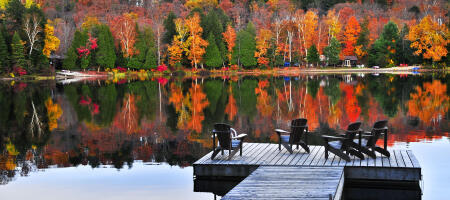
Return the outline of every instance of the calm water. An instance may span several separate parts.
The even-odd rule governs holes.
[[[367,75],[331,75],[288,77],[232,77],[172,79],[159,78],[152,80],[98,80],[66,84],[51,82],[29,83],[0,83],[0,199],[125,199],[214,199],[213,193],[193,192],[193,174],[191,164],[208,152],[212,146],[209,132],[215,122],[226,122],[232,124],[238,131],[248,133],[251,142],[276,142],[272,129],[280,127],[285,129],[292,118],[307,117],[309,126],[316,134],[331,132],[345,127],[351,122],[361,120],[367,130],[378,119],[389,119],[390,133],[388,140],[389,147],[411,148],[422,166],[424,199],[443,199],[449,196],[448,184],[450,180],[450,137],[449,109],[450,81],[448,75],[438,74],[406,75]],[[316,145],[321,143],[320,138],[316,137],[311,142]]]

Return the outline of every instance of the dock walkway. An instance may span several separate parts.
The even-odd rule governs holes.
[[[343,175],[345,180],[354,180],[392,182],[419,183],[422,177],[421,168],[418,161],[412,151],[403,149],[388,149],[391,155],[388,158],[376,152],[376,159],[366,156],[364,160],[351,156],[351,161],[347,162],[332,153],[329,154],[329,158],[325,159],[325,152],[323,146],[319,146],[309,145],[311,151],[308,153],[302,149],[296,150],[291,154],[284,148],[278,150],[278,144],[262,143],[244,143],[242,156],[236,155],[230,160],[227,160],[228,155],[228,151],[225,151],[224,155],[218,154],[214,160],[211,160],[212,151],[197,161],[193,164],[194,172],[194,177],[199,179],[212,179],[216,180],[234,178],[246,178],[223,198],[225,199],[241,199],[232,197],[243,196],[247,192],[253,197],[243,199],[268,199],[257,195],[281,191],[281,187],[289,185],[295,185],[296,190],[288,187],[289,192],[272,193],[273,195],[282,194],[291,194],[295,196],[303,194],[312,194],[312,192],[317,191],[314,185],[315,180],[319,186],[321,181],[325,180],[322,175],[315,176],[315,179],[307,180],[300,177],[312,177],[306,175],[308,172],[322,174],[320,173],[332,173],[340,170]],[[336,188],[341,184],[341,179],[334,177],[330,183],[330,187],[326,190],[320,191],[317,195],[332,194],[327,190],[331,188]],[[266,196],[270,199],[291,199],[287,197]],[[334,192],[331,199],[335,199],[335,195],[340,196],[339,192]],[[303,187],[305,190],[296,192]],[[340,173],[335,173],[336,177]]]
[[[344,182],[343,167],[331,167],[327,168],[319,167],[290,167],[268,166],[261,166],[224,196],[222,200],[253,199],[298,199],[331,200],[339,200],[341,197]]]

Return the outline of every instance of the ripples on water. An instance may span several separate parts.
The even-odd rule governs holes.
[[[450,173],[446,171],[450,166],[450,159],[445,155],[449,150],[449,104],[450,84],[447,74],[428,74],[418,76],[386,75],[375,76],[331,75],[288,77],[271,77],[267,76],[171,79],[159,78],[144,81],[130,80],[90,81],[67,84],[50,82],[28,83],[0,83],[0,197],[17,197],[26,198],[37,193],[46,198],[52,193],[53,198],[94,199],[103,195],[118,199],[129,197],[136,199],[151,197],[158,199],[186,198],[193,199],[212,199],[212,193],[193,193],[192,169],[190,165],[212,148],[209,131],[215,122],[228,122],[238,130],[249,134],[249,142],[276,142],[273,128],[286,128],[292,118],[307,117],[310,129],[317,133],[328,133],[347,126],[350,122],[362,121],[366,130],[378,119],[389,119],[390,134],[388,140],[389,146],[413,149],[421,164],[424,176],[424,199],[432,199],[450,195],[443,185],[450,182]],[[321,144],[320,137],[314,137],[311,143]]]

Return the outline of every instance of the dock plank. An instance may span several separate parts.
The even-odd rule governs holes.
[[[394,150],[394,153],[397,161],[398,167],[406,167],[405,163],[404,162],[400,151],[398,150]]]
[[[410,158],[414,168],[420,168],[420,165],[417,159],[414,154],[413,154],[411,150],[407,150],[408,155]]]
[[[339,190],[339,185],[343,183],[343,167],[331,167],[327,168],[317,167],[294,167],[272,166],[261,166],[245,179],[225,195],[222,199],[226,200],[247,199],[321,199],[328,200],[330,196],[334,199],[341,195],[342,190]]]
[[[413,167],[413,165],[409,156],[406,150],[398,150],[400,151],[406,167],[411,168]]]

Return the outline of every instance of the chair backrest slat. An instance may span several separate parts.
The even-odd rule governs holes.
[[[227,124],[222,123],[218,123],[214,125],[213,135],[214,134],[216,134],[219,142],[219,144],[222,148],[227,149],[231,147],[231,126]]]
[[[301,139],[307,127],[307,119],[301,118],[296,119],[292,120],[291,125],[291,131],[289,141],[290,144],[298,143]]]
[[[367,146],[369,147],[373,147],[375,146],[377,141],[382,133],[385,133],[385,135],[387,131],[387,127],[388,121],[386,120],[382,120],[375,122],[373,128],[371,132],[372,136],[368,139]]]

